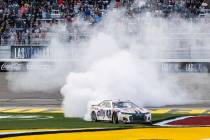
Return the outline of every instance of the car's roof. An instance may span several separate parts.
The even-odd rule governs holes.
[[[113,102],[132,102],[129,100],[125,100],[116,99],[112,100],[103,100],[102,102],[106,101]]]

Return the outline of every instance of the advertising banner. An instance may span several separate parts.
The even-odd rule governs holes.
[[[161,63],[161,71],[164,72],[181,73],[209,73],[210,71],[210,63],[208,62],[169,62],[167,63]]]
[[[25,72],[31,70],[48,70],[46,71],[53,69],[54,67],[54,66],[53,62],[40,62],[36,63],[24,62],[0,62],[0,72]]]
[[[11,46],[11,58],[14,59],[27,59],[36,58],[37,54],[39,56],[44,56],[46,57],[50,55],[50,51],[48,47],[44,46]]]

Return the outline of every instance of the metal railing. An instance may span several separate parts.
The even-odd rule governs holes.
[[[38,33],[35,33],[25,36],[21,39],[17,39],[17,37],[16,35],[13,39],[9,38],[5,38],[1,37],[0,40],[0,46],[10,46],[14,45],[18,46],[25,45],[29,45],[46,46],[48,45],[53,37],[57,37],[58,38],[62,41],[67,42],[74,41],[82,39],[84,39],[88,38],[88,33],[64,33],[61,35],[59,36],[63,36],[61,38],[55,33],[48,33],[44,35],[41,34],[43,33],[37,34]]]

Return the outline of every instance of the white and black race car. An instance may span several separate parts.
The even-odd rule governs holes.
[[[114,123],[122,122],[125,123],[150,123],[151,121],[151,114],[147,109],[139,107],[132,102],[130,101],[125,101],[115,100],[117,101],[111,100],[105,100],[103,101],[97,105],[92,105],[91,108],[91,120],[94,121],[110,121]]]

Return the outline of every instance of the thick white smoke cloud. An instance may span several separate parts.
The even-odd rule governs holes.
[[[144,60],[141,60],[130,52],[123,50],[105,58],[97,60],[88,68],[86,72],[76,73],[72,73],[68,76],[66,85],[62,89],[62,93],[64,97],[63,103],[66,116],[81,116],[85,113],[88,102],[91,101],[109,99],[114,99],[131,100],[135,102],[140,105],[155,106],[159,106],[169,104],[173,104],[182,103],[183,101],[184,94],[177,90],[173,92],[169,90],[174,88],[177,89],[177,87],[170,87],[171,85],[162,79],[158,75],[159,73],[156,68],[151,63]]]
[[[66,83],[61,90],[64,99],[63,102],[63,106],[66,117],[83,117],[87,110],[87,106],[92,102],[108,99],[114,99],[131,100],[141,106],[161,106],[169,104],[175,104],[186,103],[187,99],[185,92],[176,85],[173,81],[175,79],[168,79],[162,75],[157,64],[151,60],[157,59],[162,57],[161,50],[168,46],[173,44],[166,39],[168,31],[165,26],[169,23],[166,19],[151,17],[151,14],[145,15],[141,17],[137,17],[134,19],[123,19],[122,12],[116,11],[112,13],[95,29],[96,31],[85,45],[80,62],[82,70],[78,72],[70,72],[66,80]],[[142,22],[137,19],[146,20]]]

